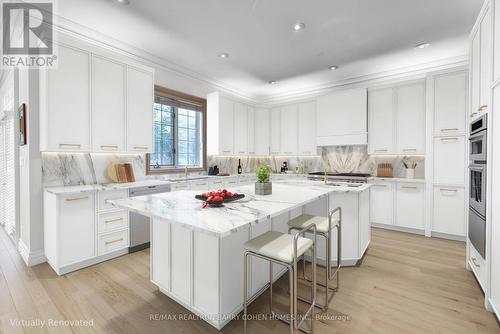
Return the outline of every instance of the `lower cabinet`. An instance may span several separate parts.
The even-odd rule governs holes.
[[[396,225],[404,227],[423,230],[425,227],[425,195],[424,184],[408,183],[397,183],[396,188],[396,210],[395,221]]]
[[[432,231],[435,232],[448,234],[465,237],[465,210],[464,205],[465,201],[464,188],[460,187],[436,186],[438,187],[434,187],[433,208],[433,216]]]
[[[370,189],[370,219],[371,223],[392,225],[394,223],[393,218],[393,213],[394,193],[393,195],[394,186],[392,182],[375,182]]]

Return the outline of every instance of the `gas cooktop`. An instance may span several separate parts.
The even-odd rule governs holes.
[[[355,183],[366,183],[368,178],[372,176],[370,174],[362,173],[341,173],[327,172],[327,179],[333,181],[339,181]],[[311,172],[308,178],[312,180],[323,180],[326,172]]]
[[[353,177],[368,177],[372,176],[370,174],[362,173],[341,173],[327,172],[326,175],[329,176],[334,176]],[[323,176],[326,174],[323,172],[312,172],[308,174],[314,176],[319,175]]]

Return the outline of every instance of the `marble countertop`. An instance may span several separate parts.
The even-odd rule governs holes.
[[[416,178],[412,179],[406,178],[393,178],[395,177],[390,178],[384,177],[372,177],[368,178],[368,181],[384,181],[391,182],[418,183],[425,183],[425,179],[421,178]]]
[[[149,180],[143,180],[134,182],[122,183],[95,184],[91,185],[64,186],[52,187],[45,187],[44,190],[50,193],[58,195],[63,194],[83,193],[87,192],[98,191],[114,190],[127,189],[138,187],[152,186],[157,185],[167,185],[172,183],[168,181],[155,179]]]
[[[329,186],[316,181],[301,180],[294,181],[273,182],[273,194],[265,196],[254,195],[254,185],[239,186],[229,190],[246,195],[244,199],[230,203],[226,203],[223,207],[215,208],[202,208],[202,203],[193,197],[201,191],[180,191],[107,201],[112,204],[149,217],[166,220],[188,228],[210,234],[219,237],[225,237],[241,229],[287,212],[335,192],[359,192],[367,190],[372,185],[366,184],[358,188]]]

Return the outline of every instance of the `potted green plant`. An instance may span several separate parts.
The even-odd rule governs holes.
[[[268,195],[272,194],[272,184],[270,181],[270,177],[272,170],[268,165],[260,165],[256,170],[257,181],[255,184],[255,194],[258,195]]]

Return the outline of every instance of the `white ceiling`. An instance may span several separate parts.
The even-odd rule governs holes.
[[[483,0],[190,0],[131,0],[131,5],[123,6],[111,0],[65,0],[58,2],[58,12],[60,16],[158,56],[204,78],[208,78],[253,98],[262,98],[310,89],[354,77],[386,71],[422,63],[467,55],[467,36],[482,5]],[[297,32],[291,30],[295,22],[304,22],[307,29]],[[423,42],[432,43],[431,47],[417,51],[413,46]],[[339,71],[328,71],[328,65],[340,65]],[[220,52],[230,53],[228,60],[217,57]],[[269,80],[280,81],[275,85],[268,85]]]

